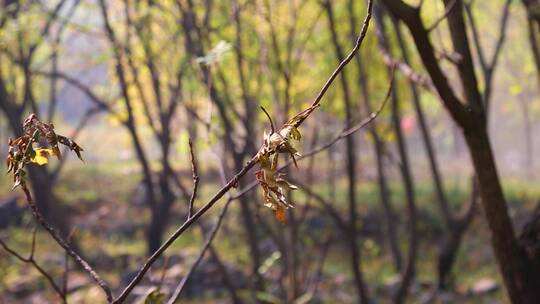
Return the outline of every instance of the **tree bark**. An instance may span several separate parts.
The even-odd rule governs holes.
[[[512,303],[540,303],[540,276],[540,269],[536,268],[518,244],[515,237],[511,220],[508,215],[505,201],[493,155],[490,141],[485,128],[480,126],[472,130],[465,130],[467,143],[478,179],[482,201],[492,236],[491,240],[508,293]]]

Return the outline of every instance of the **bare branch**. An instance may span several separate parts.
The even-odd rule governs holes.
[[[139,271],[135,277],[128,285],[117,299],[112,302],[115,303],[123,303],[136,285],[141,281],[145,274],[155,262],[172,243],[179,237],[195,222],[232,188],[236,185],[237,181],[247,173],[250,169],[254,167],[257,162],[257,160],[254,156],[233,178],[229,180],[227,184],[222,188],[202,207],[169,237],[160,248],[157,249],[148,259]]]
[[[260,107],[267,117],[270,123],[271,129],[271,134],[275,133],[275,129],[274,124],[271,117],[263,106],[260,106]]]
[[[106,295],[108,302],[112,301],[112,293],[108,285],[94,270],[83,258],[74,251],[71,247],[59,234],[46,220],[40,212],[37,207],[25,182],[20,185],[25,194],[28,203],[36,219],[40,224],[53,238],[83,269],[90,275],[95,282],[99,285]]]
[[[315,192],[308,186],[296,179],[291,178],[291,182],[300,187],[305,194],[319,202],[323,207],[326,212],[333,218],[339,228],[344,232],[348,230],[348,224],[340,215],[337,210],[333,207],[331,203],[329,202],[323,197]]]
[[[259,156],[269,149],[264,144],[256,155],[255,154],[233,178],[228,181],[226,185],[219,190],[208,202],[191,217],[182,224],[146,261],[134,278],[122,292],[121,295],[112,303],[123,303],[127,298],[131,292],[138,284],[150,268],[175,240],[179,238],[182,234],[232,188],[237,186],[239,180],[252,168],[259,162]],[[372,13],[373,1],[369,0],[368,5],[368,11],[363,26],[353,50],[349,54],[338,66],[327,81],[309,108],[298,114],[302,118],[294,123],[294,127],[300,126],[313,110],[319,106],[321,101],[329,87],[337,76],[350,61],[358,51],[366,35]],[[369,117],[365,125],[376,117],[376,115]],[[103,9],[103,0],[101,2]]]
[[[167,304],[171,304],[175,303],[178,299],[189,278],[201,262],[204,255],[209,248],[219,229],[224,218],[228,208],[233,199],[229,198],[219,215],[217,220],[209,234],[195,261],[189,269],[188,271],[176,288],[173,294],[167,302]]]
[[[408,64],[392,57],[387,48],[381,48],[383,56],[383,60],[386,65],[395,67],[411,81],[433,93],[437,94],[436,88],[434,86],[430,78],[417,72]]]
[[[387,103],[389,99],[393,84],[393,80],[390,84],[385,98],[377,110],[373,112],[367,117],[358,123],[353,126],[349,128],[345,128],[340,132],[334,136],[331,140],[324,144],[306,153],[296,159],[297,162],[311,157],[317,154],[330,148],[337,142],[346,137],[351,135],[370,124],[373,120],[377,118]],[[233,199],[237,199],[251,190],[258,184],[254,181],[241,190],[233,196]],[[278,168],[278,172],[290,166],[295,161],[290,160]],[[350,124],[347,122],[346,126]]]
[[[409,29],[421,59],[436,88],[443,103],[454,120],[463,127],[468,127],[472,124],[471,114],[469,110],[455,93],[441,67],[435,55],[435,51],[427,31],[424,26],[418,10],[401,0],[383,0],[384,5],[390,10],[395,17],[406,24]]]
[[[442,21],[444,21],[450,13],[455,6],[457,0],[453,0],[450,4],[446,6],[444,14],[437,19],[431,26],[427,27],[426,31],[429,33],[430,32],[436,28]]]
[[[340,73],[343,69],[353,58],[358,52],[366,35],[370,20],[371,20],[373,4],[373,0],[369,0],[367,7],[367,13],[363,23],[361,31],[352,50],[350,52],[334,71],[328,79],[312,103],[310,108],[316,108],[320,103],[326,92],[335,79]],[[303,122],[305,118],[300,120],[297,126]]]
[[[193,213],[194,205],[194,201],[196,197],[198,188],[199,180],[199,178],[197,166],[192,139],[190,138],[189,140],[189,144],[191,161],[192,171],[193,183],[193,187],[192,194],[189,201],[188,218],[188,219],[192,217]]]
[[[492,90],[493,77],[506,36],[506,30],[508,23],[511,0],[506,0],[503,8],[503,12],[500,18],[499,27],[499,36],[495,44],[494,51],[490,60],[488,61],[484,52],[475,19],[472,10],[472,3],[465,3],[465,15],[469,22],[471,29],[474,47],[478,56],[479,62],[482,69],[483,78],[485,86],[483,93],[483,101],[487,112],[489,115],[489,107]]]
[[[35,248],[36,233],[36,229],[34,227],[32,235],[31,251],[27,259],[13,249],[8,246],[1,238],[0,241],[0,246],[7,252],[19,260],[24,263],[31,264],[48,282],[62,300],[63,303],[66,303],[65,298],[65,292],[57,285],[52,277],[44,268],[40,266],[34,258]]]

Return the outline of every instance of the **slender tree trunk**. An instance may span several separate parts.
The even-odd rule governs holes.
[[[533,265],[516,240],[511,220],[508,215],[505,201],[495,163],[489,138],[484,127],[480,126],[471,130],[465,130],[465,138],[470,151],[474,167],[477,173],[482,201],[492,236],[491,242],[498,260],[500,269],[512,303],[522,303],[527,304],[540,303],[540,269],[536,269]]]
[[[405,137],[402,132],[400,124],[401,118],[397,93],[394,88],[392,95],[392,119],[394,130],[396,135],[401,163],[400,169],[404,185],[406,195],[408,220],[409,240],[407,262],[402,272],[401,283],[394,297],[394,303],[404,303],[407,296],[408,290],[411,283],[414,278],[416,269],[417,247],[418,240],[417,229],[416,207],[413,178],[411,173]]]
[[[527,13],[528,37],[537,72],[537,77],[540,84],[540,19],[540,0],[522,0]]]
[[[414,82],[410,81],[409,85],[412,95],[412,99],[417,118],[420,128],[422,139],[429,163],[430,170],[440,211],[446,225],[446,231],[437,256],[439,288],[444,289],[453,266],[461,244],[462,237],[472,221],[474,212],[474,208],[469,209],[471,211],[464,214],[463,218],[456,220],[453,215],[446,196],[439,168],[428,125],[426,121],[419,94]],[[399,47],[401,51],[404,63],[410,64],[409,57],[402,33],[396,20],[392,19]],[[472,191],[474,195],[477,191]],[[474,204],[473,200],[470,204]]]
[[[419,94],[415,84],[412,81],[408,83],[412,96],[413,105],[420,128],[422,140],[425,148],[428,160],[436,195],[443,218],[448,228],[452,225],[452,215],[445,192],[439,168],[428,125],[426,121]],[[397,21],[393,20],[393,23],[397,39],[404,63],[410,64],[409,57],[403,37]]]
[[[368,291],[365,285],[361,269],[361,261],[360,252],[357,241],[357,236],[356,183],[357,179],[356,174],[356,164],[357,164],[355,143],[353,136],[347,136],[345,140],[346,150],[346,163],[348,194],[348,201],[349,221],[347,237],[351,253],[351,264],[354,277],[355,286],[361,303],[369,303]],[[335,53],[338,61],[341,61],[344,57],[343,52],[339,43],[332,9],[331,2],[327,0],[322,3],[326,11],[330,26]],[[352,121],[352,115],[353,111],[348,80],[345,73],[341,73],[340,78],[346,115],[346,122]]]
[[[453,225],[449,227],[440,246],[437,258],[438,280],[438,286],[440,290],[447,288],[450,278],[451,272],[457,256],[465,232],[472,222],[476,209],[478,197],[478,187],[475,176],[471,180],[471,196],[469,204],[459,219],[453,221]]]
[[[384,169],[384,150],[385,143],[381,137],[377,134],[377,122],[373,121],[367,128],[374,142],[374,156],[376,161],[377,179],[380,199],[384,215],[384,225],[390,250],[395,268],[399,273],[402,269],[402,258],[399,246],[396,228],[396,217],[393,208],[385,170]],[[372,109],[369,97],[369,89],[367,81],[367,76],[360,56],[356,56],[355,59],[358,72],[358,81],[362,94],[362,100],[367,113],[372,113]],[[349,0],[348,3],[350,30],[351,37],[354,37],[358,26],[354,11],[353,1]]]
[[[169,221],[171,208],[175,200],[175,196],[169,185],[169,175],[161,171],[159,179],[160,198],[159,202],[152,207],[151,220],[148,230],[148,245],[149,253],[152,253],[160,247]]]
[[[393,297],[394,303],[405,303],[409,288],[414,278],[416,270],[416,265],[418,241],[416,209],[416,202],[413,177],[410,167],[406,139],[401,128],[401,120],[400,101],[398,96],[397,88],[394,86],[391,93],[392,111],[392,124],[397,141],[398,151],[400,158],[400,170],[406,196],[406,200],[408,220],[408,231],[409,241],[407,259],[404,269],[401,272],[401,283]],[[382,18],[382,13],[378,5],[374,8],[374,13],[377,24],[377,36],[380,44],[383,49],[390,50],[389,40],[386,33]],[[392,77],[390,69],[388,71],[389,77]]]

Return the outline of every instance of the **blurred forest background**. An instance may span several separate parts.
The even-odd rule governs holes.
[[[282,171],[299,189],[284,195],[296,207],[287,209],[285,223],[265,205],[262,189],[254,187],[256,170],[250,170],[228,193],[170,246],[128,296],[127,303],[163,303],[174,294],[184,303],[517,303],[512,283],[519,282],[518,266],[499,267],[496,259],[527,266],[529,259],[503,254],[500,246],[521,246],[535,236],[530,220],[540,199],[539,168],[540,132],[540,1],[530,0],[375,1],[368,32],[358,53],[336,79],[313,114],[299,128],[303,136],[295,148],[306,156]],[[22,122],[31,112],[82,147],[84,163],[65,152],[62,159],[51,158],[48,165],[29,165],[29,184],[38,207],[51,224],[118,294],[133,280],[146,259],[187,219],[193,191],[196,212],[256,154],[271,126],[263,106],[277,128],[310,104],[334,69],[354,45],[367,11],[367,2],[358,0],[110,0],[0,0],[0,159],[8,157],[8,139],[22,135]],[[107,303],[104,293],[35,220],[20,189],[11,190],[13,177],[0,173],[0,303]],[[471,125],[483,125],[488,131],[504,196],[494,203],[485,199],[497,192],[499,181],[485,175],[475,184],[475,172],[482,175],[481,164],[492,152],[475,144]],[[345,129],[369,117],[371,112],[379,115],[359,131],[333,141]],[[453,97],[470,106],[447,111]],[[460,120],[460,109],[480,116]],[[384,102],[392,77],[394,82],[389,100]],[[505,206],[497,211],[487,211],[486,206]],[[192,163],[196,164],[198,178],[193,178]],[[465,36],[457,37],[462,24]],[[422,7],[410,13],[404,8]],[[195,161],[190,157],[190,138]],[[8,170],[2,160],[0,172]]]

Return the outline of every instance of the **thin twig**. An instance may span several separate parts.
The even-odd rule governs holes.
[[[68,283],[69,273],[69,255],[66,250],[65,252],[64,250],[64,270],[62,284],[63,293],[63,297],[64,303],[67,303]]]
[[[195,222],[215,204],[220,199],[232,188],[236,185],[238,180],[244,176],[249,170],[255,166],[258,161],[256,157],[253,157],[234,177],[230,179],[226,185],[222,188],[202,207],[169,237],[147,260],[134,278],[122,292],[121,295],[112,303],[123,303],[131,292],[143,278],[152,265],[175,240],[179,237]]]
[[[48,272],[40,266],[34,258],[35,249],[36,229],[34,228],[32,237],[32,241],[31,250],[28,259],[24,257],[17,252],[11,248],[0,238],[0,246],[7,252],[22,262],[30,264],[48,281],[51,286],[62,300],[63,303],[66,303],[65,298],[65,292],[56,284],[54,280]]]
[[[271,134],[275,133],[275,129],[273,121],[271,117],[264,107],[262,106],[260,106],[260,107],[267,117],[270,123],[271,130]]]
[[[202,207],[169,237],[147,260],[133,279],[113,303],[123,303],[132,291],[138,284],[152,265],[167,249],[173,242],[177,239],[195,222],[232,188],[237,186],[239,180],[252,168],[259,162],[260,151],[266,150],[267,147],[263,146],[259,152],[249,160],[243,168]],[[350,61],[358,51],[365,37],[369,23],[372,14],[373,0],[369,0],[368,5],[368,11],[356,43],[353,49],[349,54],[338,66],[327,81],[311,105],[306,111],[309,113],[319,106],[321,100],[324,96],[329,87],[337,76]],[[309,115],[306,115],[295,123],[295,127],[299,127]],[[366,124],[373,120],[376,116],[368,118]]]
[[[444,14],[437,19],[431,26],[427,27],[426,31],[429,33],[430,32],[436,28],[451,12],[455,5],[457,1],[458,0],[453,0],[452,2],[447,5],[445,10]]]
[[[326,150],[331,147],[337,142],[346,137],[349,136],[370,124],[373,120],[377,118],[387,103],[389,99],[393,84],[393,80],[390,84],[385,98],[377,110],[373,112],[367,117],[358,123],[348,129],[344,129],[333,137],[333,138],[324,144],[304,154],[296,159],[297,162],[302,160],[313,156],[321,152]],[[233,197],[233,199],[237,199],[244,195],[255,187],[258,183],[254,181],[236,193]],[[278,172],[288,167],[294,163],[291,159],[288,162],[282,165],[278,168]]]
[[[67,251],[64,251],[64,267],[63,280],[62,282],[63,286],[62,286],[64,294],[64,302],[67,302],[68,287],[69,275],[69,255]],[[70,242],[77,230],[77,226],[76,226],[71,229],[71,230],[67,237],[67,241]]]
[[[194,208],[194,202],[197,195],[198,187],[199,183],[199,179],[197,162],[195,156],[193,144],[191,137],[189,140],[189,144],[191,163],[192,168],[193,186],[192,194],[189,201],[188,218],[188,219],[192,217]]]
[[[209,234],[206,240],[195,261],[189,269],[188,271],[176,288],[173,294],[167,302],[167,304],[171,304],[175,303],[178,299],[189,278],[198,266],[202,260],[206,252],[209,248],[219,229],[229,206],[232,201],[233,200],[229,198],[219,215],[217,220]]]
[[[27,201],[36,219],[40,224],[53,238],[79,265],[90,275],[95,282],[99,285],[106,295],[108,301],[111,302],[113,298],[112,293],[108,285],[94,270],[83,258],[74,251],[71,247],[59,234],[47,221],[44,217],[40,212],[31,195],[26,183],[22,183],[21,187],[26,196]]]
[[[383,60],[386,65],[395,67],[411,81],[420,86],[435,94],[437,94],[436,88],[434,86],[431,80],[427,75],[423,75],[416,71],[408,64],[402,61],[396,59],[391,56],[387,49],[381,48],[383,55]]]
[[[169,256],[165,256],[164,261],[161,272],[160,278],[157,285],[158,291],[161,290],[168,268],[169,262]]]
[[[320,103],[326,92],[335,79],[340,73],[343,69],[353,58],[358,52],[367,33],[369,25],[369,21],[371,20],[373,4],[373,0],[369,0],[367,6],[367,13],[362,26],[361,31],[352,50],[350,52],[345,58],[338,66],[333,72],[321,89],[315,99],[311,104],[310,109],[314,109],[319,106]],[[296,127],[298,127],[305,119],[307,116],[297,122]]]

